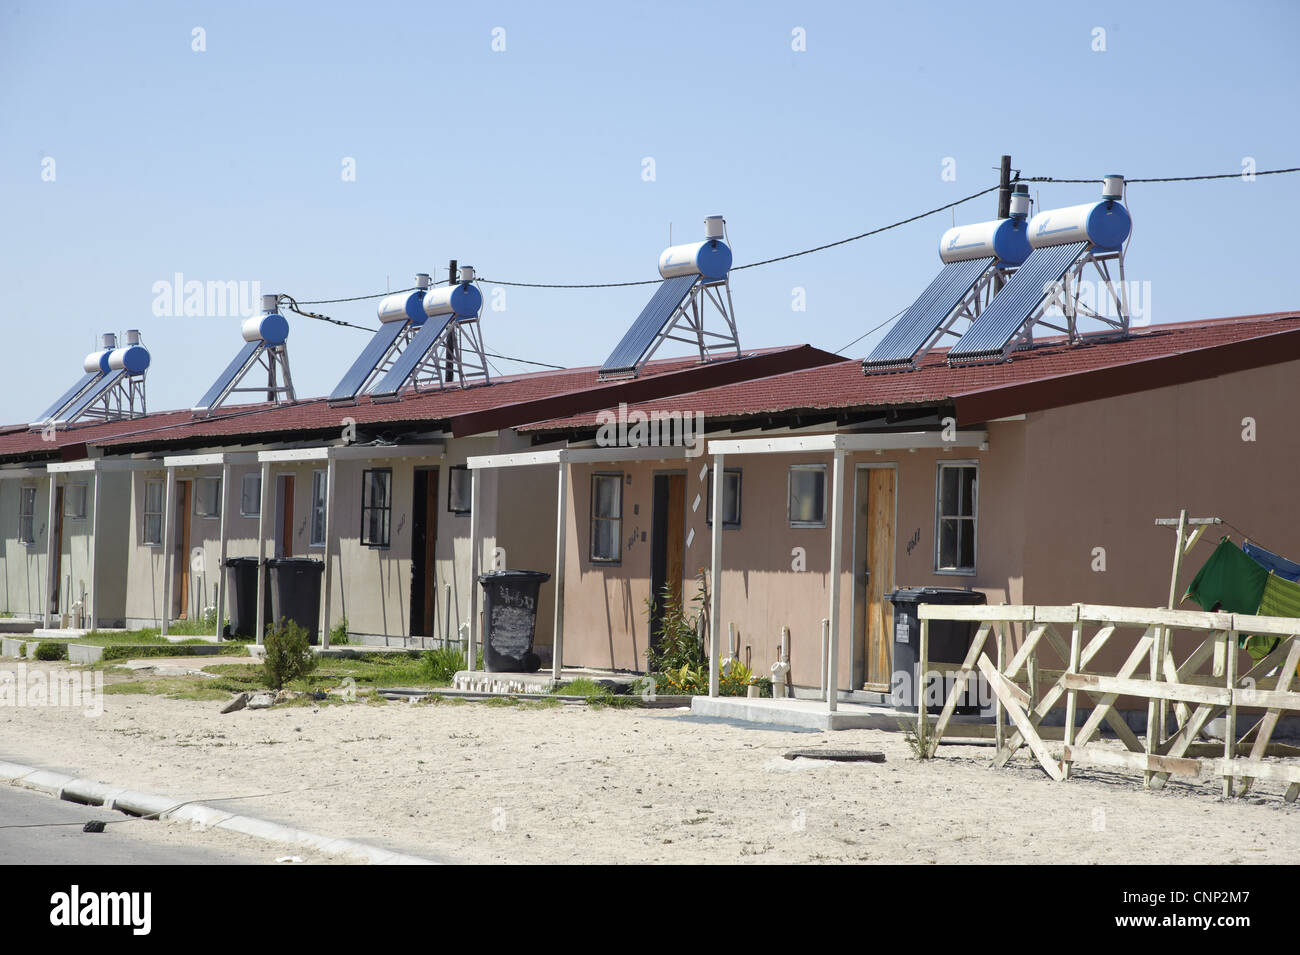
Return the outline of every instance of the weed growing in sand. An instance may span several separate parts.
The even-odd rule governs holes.
[[[291,680],[307,676],[317,667],[317,659],[310,646],[306,630],[295,622],[282,618],[278,625],[268,629],[264,642],[265,654],[263,666],[263,677],[269,687],[279,690]]]

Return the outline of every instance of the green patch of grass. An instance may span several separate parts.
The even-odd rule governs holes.
[[[438,648],[425,652],[421,659],[423,675],[430,685],[447,686],[451,684],[456,672],[466,669],[464,652],[454,648]]]
[[[216,652],[200,654],[191,654],[176,648],[207,642],[203,641],[187,641],[181,644],[172,643],[135,645],[125,644],[113,644],[105,645],[102,661],[142,658],[185,656],[197,659],[214,656],[242,656],[246,654],[246,648],[226,645],[217,647]]]
[[[587,678],[580,678],[571,681],[559,684],[553,688],[551,692],[558,695],[577,696],[586,698],[590,702],[602,702],[615,696],[609,688]]]
[[[108,684],[104,688],[105,695],[158,695],[173,699],[192,700],[209,702],[229,700],[230,693],[223,689],[213,686],[214,681],[192,678],[177,677],[137,680]]]

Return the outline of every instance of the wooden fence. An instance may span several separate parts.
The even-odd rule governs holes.
[[[1300,765],[1269,761],[1266,757],[1300,755],[1300,749],[1271,741],[1280,717],[1299,713],[1300,619],[1076,604],[1067,606],[952,606],[921,604],[920,673],[930,674],[929,629],[932,620],[976,621],[978,629],[938,718],[927,716],[924,696],[925,680],[920,681],[917,732],[922,753],[933,757],[942,739],[988,735],[988,727],[951,722],[968,682],[979,672],[993,693],[995,765],[1002,767],[1024,746],[1052,779],[1067,780],[1075,763],[1143,772],[1146,787],[1159,790],[1172,774],[1200,776],[1207,767],[1222,778],[1224,796],[1246,794],[1255,778],[1287,783],[1284,799],[1293,803],[1300,794]],[[1238,673],[1238,634],[1280,637],[1277,647],[1244,673]],[[1121,696],[1146,701],[1148,733],[1141,739],[1123,720],[1114,706]],[[1126,655],[1116,672],[1100,672],[1093,662],[1107,645],[1119,646]],[[1222,743],[1202,741],[1202,732],[1211,720],[1222,717]],[[1098,742],[1103,721],[1111,727],[1124,749]],[[1064,701],[1064,726],[1045,726],[1044,719]],[[1024,641],[1008,656],[1008,639],[1015,624],[1023,628]],[[1180,644],[1195,647],[1180,661],[1176,659],[1174,633],[1186,634]],[[1079,726],[1080,701],[1092,710]]]

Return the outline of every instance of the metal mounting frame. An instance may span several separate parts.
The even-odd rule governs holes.
[[[491,384],[491,377],[483,342],[479,317],[456,319],[450,322],[411,373],[406,386],[399,392],[390,395],[374,396],[376,402],[398,401],[403,393],[444,389],[454,382],[463,389],[477,383]],[[446,370],[449,363],[452,369],[451,378],[447,377]],[[393,351],[393,359],[401,352]]]
[[[1041,326],[1065,336],[1071,345],[1087,340],[1107,340],[1126,337],[1129,332],[1130,322],[1123,249],[1103,251],[1090,247],[1086,253],[1075,260],[1060,280],[1047,290],[1044,298],[1035,308],[1020,328],[1002,348],[1000,356],[990,357],[991,362],[1008,360],[1014,352],[1032,347],[1035,329]],[[1117,317],[1110,318],[1083,304],[1080,298],[1084,270],[1089,264],[1093,266],[1103,283],[1110,300],[1116,308]],[[1077,330],[1080,317],[1100,321],[1106,328],[1084,333]],[[1065,325],[1057,324],[1043,316],[1054,306],[1060,309]],[[1117,292],[1110,270],[1111,261],[1117,265],[1119,287]]]
[[[291,376],[286,344],[264,345],[255,350],[250,359],[208,407],[194,410],[198,417],[207,417],[223,405],[229,396],[236,393],[254,393],[266,395],[267,400],[275,404],[296,403],[296,395]],[[267,385],[239,387],[253,369],[260,367],[267,372]]]
[[[731,349],[735,353],[727,358],[741,358],[741,351],[728,276],[719,280],[700,279],[691,289],[687,296],[679,305],[632,369],[599,374],[598,380],[614,380],[637,377],[659,348],[669,340],[696,346],[702,363],[721,359],[713,353]],[[726,327],[726,331],[715,331],[705,326],[710,304],[721,317]]]
[[[133,419],[147,414],[145,383],[145,373],[135,375],[124,375],[110,386],[83,410],[72,418],[60,419],[56,416],[54,420],[43,423],[56,429],[66,427],[83,420],[102,422]]]

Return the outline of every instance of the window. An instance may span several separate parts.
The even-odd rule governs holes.
[[[826,465],[795,465],[790,467],[789,478],[788,520],[791,527],[825,527],[825,503]]]
[[[309,546],[319,547],[325,545],[325,540],[327,475],[325,470],[314,470],[312,476],[311,517]]]
[[[976,535],[977,470],[975,465],[943,464],[939,466],[936,499],[936,572],[971,574],[975,573]]]
[[[195,512],[198,516],[206,518],[219,518],[221,513],[222,482],[220,477],[212,477],[210,478],[201,478],[196,482],[195,497]]]
[[[472,477],[467,467],[463,465],[449,467],[448,500],[448,511],[455,513],[464,514],[470,512],[472,499]]]
[[[156,480],[146,480],[145,487],[142,533],[142,543],[149,545],[162,545],[163,534],[164,481]]]
[[[72,519],[85,519],[87,515],[87,493],[88,487],[86,483],[68,484],[64,491],[64,517]]]
[[[20,542],[29,544],[34,543],[34,520],[37,488],[33,486],[22,486],[20,490],[20,500],[18,538]]]
[[[379,547],[388,547],[390,542],[391,508],[391,469],[367,469],[362,474],[363,496],[361,514],[362,521],[361,534],[361,542],[364,546]]]
[[[615,562],[621,560],[621,530],[623,473],[596,473],[592,477],[591,514],[591,539],[590,556],[592,561]]]
[[[722,505],[723,529],[740,527],[741,516],[741,469],[724,468],[723,479],[724,496]],[[708,472],[706,523],[712,527],[713,517],[714,479],[713,468]]]
[[[261,503],[261,473],[254,472],[243,475],[241,486],[241,493],[240,512],[242,516],[251,517],[260,515]]]

